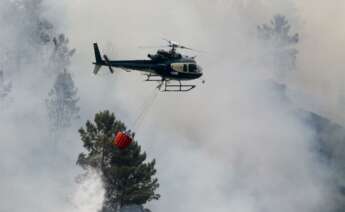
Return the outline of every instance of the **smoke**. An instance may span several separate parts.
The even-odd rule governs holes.
[[[98,210],[102,208],[104,193],[103,185],[100,176],[95,171],[91,170],[89,170],[85,176],[84,175],[85,179],[82,179],[81,184],[80,182],[79,187],[73,196],[72,201],[73,204],[75,205],[76,209],[75,211],[92,212],[98,211]]]
[[[0,185],[1,189],[0,196],[0,211],[53,211],[85,211],[83,207],[76,210],[71,201],[72,195],[78,191],[79,187],[74,180],[81,172],[75,164],[78,153],[82,150],[76,130],[81,126],[81,122],[76,124],[71,129],[64,132],[64,138],[56,143],[49,132],[48,114],[45,105],[45,101],[52,86],[59,70],[52,69],[51,58],[54,47],[51,38],[58,35],[60,23],[48,16],[51,9],[48,2],[43,2],[39,0],[11,1],[0,1],[0,22],[3,29],[0,34],[0,67],[4,72],[4,79],[12,83],[12,89],[9,94],[11,101],[1,106],[0,117],[0,127],[1,131],[0,140]],[[94,189],[99,189],[99,195],[94,195],[94,199],[89,199],[90,204],[99,205],[102,189],[93,176],[92,181],[95,185]],[[60,64],[62,70],[65,64]]]
[[[77,132],[78,127],[100,110],[109,109],[131,126],[144,104],[154,91],[156,84],[144,83],[141,75],[135,72],[127,73],[117,70],[113,76],[104,68],[99,76],[93,76],[91,63],[94,59],[92,42],[99,42],[102,52],[118,59],[142,58],[154,50],[139,50],[137,46],[162,44],[161,38],[168,38],[207,52],[198,55],[197,60],[204,68],[206,84],[197,83],[198,87],[190,93],[169,94],[161,93],[146,115],[141,128],[137,129],[137,138],[150,157],[156,158],[162,199],[147,206],[154,211],[238,211],[242,212],[263,211],[331,211],[335,206],[333,200],[333,186],[329,179],[332,174],[321,162],[316,151],[313,131],[294,113],[296,106],[284,102],[270,84],[273,70],[265,66],[259,59],[262,52],[256,40],[256,25],[268,22],[274,14],[281,13],[287,16],[293,26],[293,30],[303,35],[300,47],[299,72],[292,75],[290,84],[295,90],[296,104],[309,105],[309,100],[300,101],[299,94],[323,89],[318,82],[327,79],[337,82],[340,77],[323,74],[323,67],[332,67],[333,73],[340,73],[336,58],[340,58],[341,52],[334,51],[340,36],[319,31],[317,13],[307,6],[336,11],[341,11],[325,3],[312,3],[280,0],[272,1],[213,1],[203,0],[181,1],[160,1],[156,0],[138,1],[92,0],[45,2],[42,8],[30,11],[17,11],[12,8],[9,0],[0,3],[1,22],[4,30],[0,34],[2,48],[11,50],[3,62],[3,71],[12,78],[14,103],[1,113],[0,126],[2,131],[0,146],[0,187],[1,211],[96,211],[101,205],[103,193],[98,176],[93,174],[81,185],[74,182],[80,171],[75,165],[76,156],[82,150]],[[55,25],[50,33],[65,32],[77,51],[71,69],[80,96],[81,118],[66,134],[66,138],[54,147],[48,132],[44,101],[53,83],[52,73],[47,73],[50,46],[42,46],[31,40],[37,17],[45,17]],[[313,43],[328,47],[329,41],[333,44],[324,56]],[[325,17],[320,24],[334,30],[335,23]],[[330,113],[335,107],[317,106]],[[329,93],[334,94],[335,90],[329,89]]]
[[[329,170],[321,163],[316,151],[313,131],[301,121],[294,112],[296,106],[288,104],[279,98],[279,93],[270,86],[270,81],[273,71],[263,65],[259,59],[263,51],[257,46],[256,33],[256,26],[269,21],[274,14],[281,13],[287,16],[293,26],[292,30],[304,34],[304,21],[310,17],[303,15],[303,7],[293,1],[211,1],[150,1],[141,2],[133,1],[105,1],[101,5],[96,0],[85,3],[66,3],[70,16],[69,28],[73,43],[81,50],[78,61],[85,92],[90,92],[86,85],[94,85],[95,92],[103,93],[94,95],[85,104],[93,111],[100,105],[120,112],[120,117],[130,122],[134,119],[142,104],[151,93],[155,85],[143,84],[139,74],[116,72],[114,77],[105,73],[101,76],[95,77],[85,71],[90,69],[89,61],[94,61],[91,43],[98,40],[103,51],[108,54],[106,45],[112,43],[116,52],[113,56],[118,59],[129,58],[143,58],[148,51],[138,50],[137,46],[159,44],[162,37],[174,39],[184,44],[208,52],[197,57],[205,71],[206,84],[198,86],[193,92],[185,94],[160,94],[138,133],[137,137],[151,156],[157,158],[162,199],[150,205],[154,210],[177,211],[193,210],[204,211],[314,211],[331,210],[334,206],[332,193],[334,188],[329,181]],[[305,93],[304,86],[296,78],[305,72],[303,68],[304,60],[299,62],[301,73],[291,76],[291,86],[298,93]],[[304,53],[304,38],[299,50]],[[297,101],[298,107],[309,100]],[[314,73],[307,78],[313,82]]]
[[[344,15],[342,11],[345,7],[345,2],[341,1],[334,1],[330,4],[323,2],[318,2],[315,4],[311,1],[295,1],[299,11],[298,15],[300,20],[299,29],[301,35],[301,41],[299,59],[299,67],[301,71],[295,74],[295,82],[298,87],[303,87],[305,94],[303,97],[298,99],[301,103],[306,96],[309,102],[304,102],[305,107],[313,107],[315,111],[323,114],[344,126],[345,116],[344,118],[345,89],[343,81],[345,77],[344,72],[345,66],[343,60],[345,53],[344,39],[345,31],[343,25]],[[331,13],[332,16],[326,15]]]

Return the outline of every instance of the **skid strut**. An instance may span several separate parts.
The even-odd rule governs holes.
[[[144,81],[155,82],[160,82],[164,81],[160,75],[149,74],[145,76],[148,78]]]
[[[165,81],[164,92],[186,92],[191,90],[195,88],[197,86],[193,85],[185,85],[180,82],[182,81],[178,81],[179,83],[178,85],[174,84],[168,84],[169,81]]]
[[[191,90],[195,88],[197,86],[195,85],[188,85],[182,84],[180,80],[169,80],[161,77],[160,75],[149,74],[145,76],[147,76],[147,79],[144,81],[155,82],[160,82],[160,84],[156,88],[162,92],[186,92]],[[178,84],[170,84],[170,82],[178,82]]]
[[[178,81],[178,84],[170,84],[168,83],[172,81],[167,80],[164,80],[159,86],[159,90],[163,92],[187,92],[195,88],[197,86],[193,85],[185,85],[180,82],[182,81]],[[163,90],[162,88],[163,86]]]

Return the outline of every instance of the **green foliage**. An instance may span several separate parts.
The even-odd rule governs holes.
[[[82,142],[87,152],[80,154],[77,163],[82,167],[86,169],[90,167],[99,170],[102,174],[105,189],[106,193],[104,205],[104,209],[115,210],[124,206],[133,205],[141,205],[155,199],[159,199],[160,195],[154,192],[159,187],[158,180],[153,176],[156,174],[155,165],[155,159],[150,162],[145,162],[147,158],[146,153],[142,153],[141,148],[135,140],[128,148],[121,150],[112,145],[115,134],[119,131],[130,133],[134,138],[134,134],[127,130],[125,124],[116,119],[115,115],[108,111],[104,111],[96,114],[94,122],[87,121],[85,127],[79,130]]]

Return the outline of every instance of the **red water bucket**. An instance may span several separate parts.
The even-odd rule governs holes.
[[[114,143],[113,141],[114,146],[115,146],[120,149],[124,149],[128,147],[132,142],[132,138],[125,133],[119,131],[116,135],[114,139]]]

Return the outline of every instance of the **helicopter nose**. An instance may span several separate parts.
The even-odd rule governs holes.
[[[201,66],[197,66],[198,73],[199,73],[201,77],[203,74],[203,70]]]
[[[202,74],[202,70],[203,70],[201,66],[198,65],[197,68],[198,72]]]

